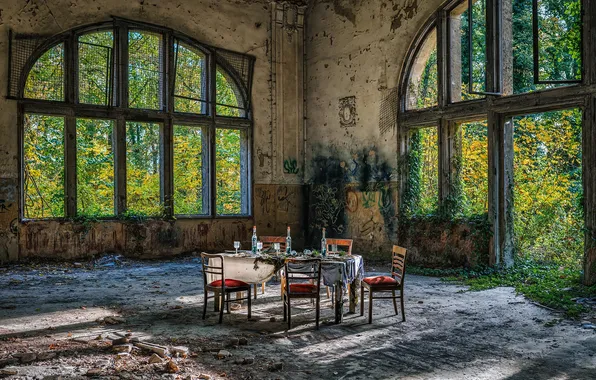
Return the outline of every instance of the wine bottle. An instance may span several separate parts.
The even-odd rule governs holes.
[[[327,253],[327,243],[325,235],[325,228],[322,229],[321,249],[321,255],[324,257],[326,257]]]
[[[288,225],[287,229],[286,246],[286,254],[291,254],[291,239],[290,232],[290,228]]]
[[[252,243],[252,254],[256,254],[257,252],[257,241],[256,226],[253,226]]]

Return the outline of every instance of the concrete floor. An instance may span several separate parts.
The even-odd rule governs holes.
[[[509,287],[469,293],[464,287],[426,277],[406,276],[406,323],[394,315],[391,301],[376,300],[372,325],[358,315],[346,315],[344,323],[335,326],[330,302],[323,296],[321,329],[314,330],[314,312],[309,302],[298,304],[294,312],[294,328],[288,332],[282,318],[282,304],[279,297],[279,284],[271,282],[253,306],[253,319],[247,322],[245,305],[225,316],[221,326],[211,306],[206,321],[202,320],[202,281],[198,258],[189,257],[168,261],[138,262],[109,257],[97,261],[72,265],[44,265],[0,268],[0,368],[0,377],[31,379],[88,378],[92,373],[97,378],[168,378],[195,379],[202,375],[217,379],[549,379],[596,379],[596,330],[583,329],[577,321],[565,320],[558,314],[532,304]],[[191,354],[186,358],[174,359],[180,370],[174,374],[168,373],[164,364],[147,364],[150,354],[139,350],[119,358],[111,349],[111,339],[125,334],[156,344],[189,347]],[[215,355],[222,348],[230,352],[230,357],[219,359]],[[36,354],[26,359],[10,359],[27,352]],[[236,346],[235,338],[246,338],[249,344]],[[382,272],[383,267],[367,268],[367,274]],[[112,320],[109,315],[124,318]]]

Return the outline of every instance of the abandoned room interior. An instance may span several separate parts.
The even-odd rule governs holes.
[[[596,378],[596,1],[585,0],[0,0],[0,378],[31,379],[592,379]]]

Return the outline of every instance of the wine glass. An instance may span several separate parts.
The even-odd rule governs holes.
[[[339,252],[338,251],[338,245],[336,244],[332,244],[331,249],[332,247],[332,252],[335,253]]]
[[[238,254],[238,250],[240,247],[240,242],[238,241],[234,241],[234,247],[236,251],[236,254]]]
[[[277,254],[281,253],[280,252],[280,243],[273,243],[273,246],[276,251]]]
[[[262,241],[258,241],[257,244],[257,251],[260,253],[263,247],[263,245]]]

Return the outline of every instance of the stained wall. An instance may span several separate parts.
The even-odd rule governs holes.
[[[252,225],[256,223],[260,234],[285,234],[286,224],[292,225],[297,242],[301,242],[302,178],[295,171],[303,172],[302,143],[293,147],[289,178],[284,177],[283,167],[284,153],[274,146],[273,121],[275,90],[271,80],[293,82],[298,75],[302,84],[302,44],[301,27],[287,31],[286,35],[296,34],[295,40],[301,41],[287,65],[278,65],[278,73],[272,71],[273,34],[276,6],[268,1],[188,0],[161,1],[157,0],[4,0],[0,5],[0,262],[11,261],[31,257],[64,258],[71,259],[109,252],[121,252],[129,255],[152,257],[193,251],[230,249],[233,240],[239,239],[248,247]],[[17,112],[17,101],[5,99],[8,74],[8,33],[53,35],[78,26],[109,20],[111,15],[170,27],[207,44],[253,55],[256,59],[252,97],[254,119],[253,152],[254,213],[252,217],[225,219],[188,219],[172,221],[115,221],[86,225],[82,225],[67,221],[38,221],[20,222],[19,217],[19,186]],[[283,121],[277,123],[275,133],[302,142],[302,113],[295,112],[301,121],[287,127]],[[302,93],[290,97],[286,89],[284,103],[288,109],[303,110]],[[265,199],[269,202],[264,208],[257,206],[257,199]],[[280,50],[292,45],[278,44]]]

